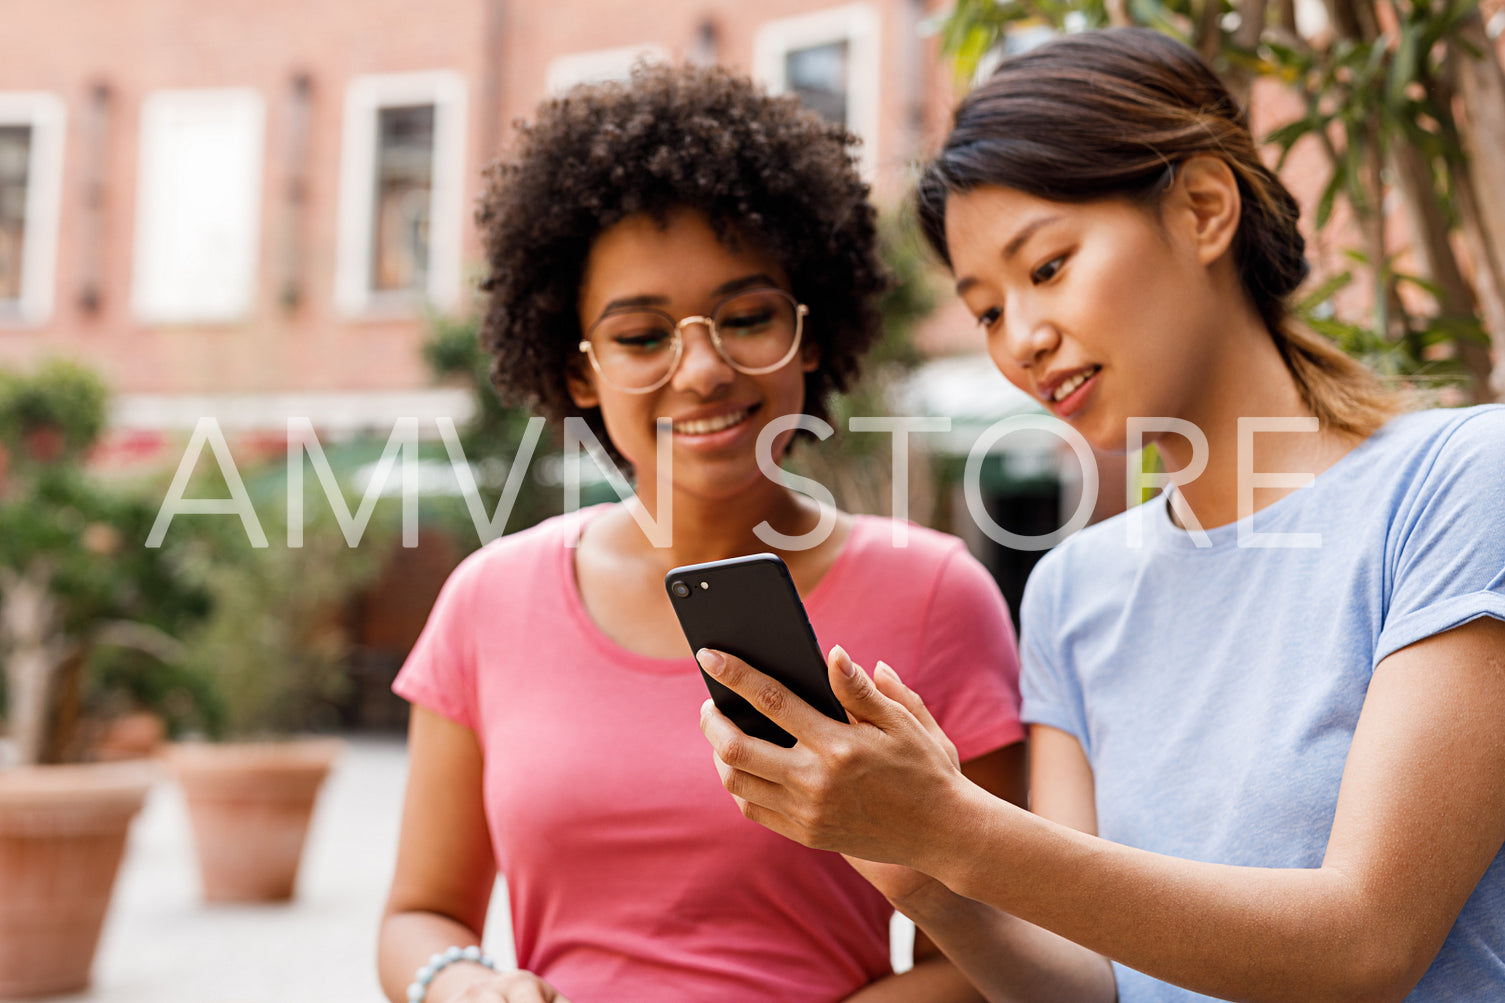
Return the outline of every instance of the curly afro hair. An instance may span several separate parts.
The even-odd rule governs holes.
[[[492,380],[504,400],[535,410],[554,421],[580,414],[618,462],[597,408],[579,409],[567,394],[567,367],[579,364],[578,296],[586,258],[598,234],[626,217],[645,213],[663,223],[674,209],[700,210],[723,241],[747,240],[776,257],[790,276],[794,295],[811,309],[806,336],[818,344],[820,364],[805,380],[805,412],[824,419],[828,394],[846,389],[857,374],[859,358],[881,333],[878,299],[889,281],[877,256],[876,217],[850,152],[856,137],[802,107],[794,97],[773,97],[721,68],[638,64],[627,83],[585,84],[541,105],[533,123],[518,122],[515,149],[486,169],[487,187],[477,211],[488,266],[481,287],[488,295],[481,327],[481,342],[492,355]]]

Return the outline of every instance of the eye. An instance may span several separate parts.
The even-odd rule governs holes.
[[[986,311],[977,318],[977,325],[985,330],[991,329],[998,321],[1002,315],[1001,308],[995,307]]]
[[[753,308],[740,310],[732,313],[717,322],[718,329],[728,333],[743,334],[756,333],[769,325],[774,320],[774,311],[770,308]]]
[[[610,332],[610,341],[623,349],[636,352],[650,352],[664,349],[672,345],[673,333],[659,325],[648,324],[631,326]]]
[[[1061,255],[1046,262],[1035,269],[1031,274],[1031,281],[1038,285],[1049,281],[1058,274],[1066,259],[1066,255]]]
[[[658,332],[652,332],[639,335],[620,336],[615,339],[618,344],[627,347],[642,350],[647,350],[660,347],[669,340],[662,334]]]

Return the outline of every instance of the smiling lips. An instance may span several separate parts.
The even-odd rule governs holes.
[[[1041,394],[1048,400],[1058,403],[1066,398],[1100,370],[1101,366],[1093,366],[1082,370],[1060,382],[1053,390],[1048,390]]]
[[[673,433],[683,435],[708,435],[731,427],[745,421],[759,406],[753,405],[739,410],[710,417],[677,421],[673,423]]]

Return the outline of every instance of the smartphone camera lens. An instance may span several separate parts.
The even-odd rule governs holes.
[[[683,598],[690,596],[690,587],[682,581],[675,581],[672,586],[673,593],[676,597]]]

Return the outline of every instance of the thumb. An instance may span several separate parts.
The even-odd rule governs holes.
[[[838,700],[853,718],[883,727],[896,721],[896,715],[906,715],[903,707],[880,691],[868,674],[853,662],[850,657],[839,644],[832,648],[828,657],[828,676],[833,692]]]

